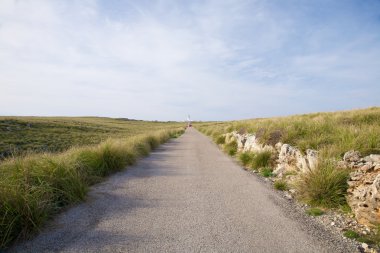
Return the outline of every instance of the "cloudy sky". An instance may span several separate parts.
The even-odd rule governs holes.
[[[184,120],[189,113],[196,120],[222,120],[263,117],[321,111],[329,111],[367,107],[380,105],[380,0],[315,0],[202,0],[196,1],[148,0],[0,0],[0,115],[61,115],[74,116],[89,115],[156,120]]]

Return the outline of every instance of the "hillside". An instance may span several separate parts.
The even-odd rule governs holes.
[[[380,107],[373,107],[366,109],[335,112],[304,114],[285,117],[268,118],[264,118],[248,120],[208,123],[201,123],[195,124],[197,128],[216,139],[221,135],[229,132],[236,131],[243,133],[254,133],[260,143],[265,144],[274,145],[279,142],[288,144],[298,147],[303,153],[308,149],[314,149],[320,151],[323,156],[328,157],[342,158],[344,153],[352,149],[358,150],[364,155],[376,153],[380,155]]]

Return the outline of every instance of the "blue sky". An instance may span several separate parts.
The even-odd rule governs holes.
[[[157,1],[89,0],[84,1],[24,0],[0,0],[0,115],[55,115],[78,116],[85,115],[119,117],[154,120],[185,120],[188,113],[197,120],[225,120],[351,109],[380,105],[380,1],[374,0],[349,1],[269,0],[246,1],[242,0],[182,1],[161,0]]]

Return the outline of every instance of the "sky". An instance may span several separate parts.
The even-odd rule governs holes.
[[[156,0],[0,0],[0,115],[71,116],[96,116],[119,117],[149,120],[185,120],[189,113],[194,120],[227,120],[277,116],[312,112],[346,110],[380,105],[380,0],[374,0],[248,0],[198,0],[192,1]]]

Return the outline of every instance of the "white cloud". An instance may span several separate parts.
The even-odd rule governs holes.
[[[17,115],[97,115],[146,119],[181,120],[189,113],[200,119],[229,119],[245,117],[295,113],[305,110],[324,110],[318,103],[310,104],[308,97],[321,98],[323,85],[312,87],[308,85],[309,80],[313,86],[319,81],[329,83],[346,81],[354,86],[364,79],[366,85],[373,88],[377,75],[374,70],[379,66],[379,44],[376,36],[363,41],[364,36],[358,36],[356,43],[347,44],[340,50],[316,50],[317,46],[331,31],[314,33],[312,39],[303,41],[297,46],[299,20],[293,20],[291,15],[261,1],[199,1],[183,4],[173,1],[156,1],[145,5],[141,2],[123,2],[95,1],[2,0],[0,6],[0,114]],[[363,42],[369,44],[371,50],[362,49]]]

